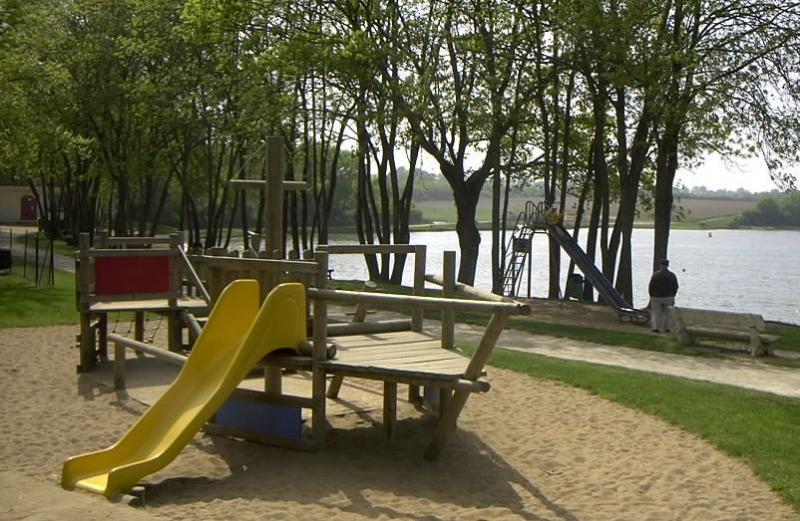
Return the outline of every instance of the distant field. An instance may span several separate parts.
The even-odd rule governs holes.
[[[675,201],[676,210],[673,217],[673,222],[677,223],[682,221],[685,227],[728,227],[734,218],[747,210],[755,208],[757,201],[726,200],[710,199],[683,199]],[[425,219],[433,222],[456,223],[456,210],[452,201],[414,201],[417,210],[421,211]],[[509,214],[515,218],[517,214],[525,208],[525,202],[530,198],[515,193],[510,199],[509,207]],[[491,220],[491,199],[485,198],[478,203],[477,220],[487,222]],[[568,198],[567,203],[566,219],[569,223],[574,219],[576,198]],[[644,225],[652,221],[652,214],[643,212],[638,217],[639,224]],[[611,209],[612,215],[617,209],[613,204]],[[533,198],[536,203],[540,202],[542,198]]]

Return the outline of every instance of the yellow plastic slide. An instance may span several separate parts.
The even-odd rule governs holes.
[[[170,463],[224,402],[253,366],[265,355],[279,348],[297,348],[300,342],[306,339],[305,292],[303,285],[298,283],[281,284],[272,291],[258,310],[259,286],[256,280],[237,280],[226,287],[213,309],[205,326],[184,366],[173,383],[117,443],[104,450],[72,457],[64,463],[61,478],[62,486],[69,489],[78,487],[110,497],[131,490],[141,478],[163,468]]]

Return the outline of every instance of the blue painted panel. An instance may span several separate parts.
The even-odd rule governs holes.
[[[255,401],[236,398],[229,398],[216,413],[215,422],[221,426],[275,436],[298,439],[302,437],[302,417],[300,408],[267,404]]]

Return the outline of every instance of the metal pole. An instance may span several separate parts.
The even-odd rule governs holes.
[[[52,238],[50,238],[49,249],[50,247],[50,271],[49,283],[52,287],[55,285],[54,274],[54,242]]]
[[[39,235],[37,231],[35,242],[35,264],[34,281],[37,286],[39,283]]]
[[[27,277],[27,261],[28,239],[28,233],[24,231],[24,243],[23,266],[23,277]]]
[[[532,266],[533,240],[535,236],[534,232],[529,239],[528,250],[528,266],[527,289],[527,298],[530,300],[531,296]]]

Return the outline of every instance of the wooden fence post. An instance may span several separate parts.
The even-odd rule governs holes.
[[[313,343],[312,398],[313,402],[312,411],[312,433],[313,439],[318,449],[323,447],[326,434],[326,374],[320,363],[327,359],[327,302],[323,299],[318,298],[314,300],[313,333]],[[315,258],[318,264],[318,270],[315,281],[317,288],[325,288],[327,281],[328,253],[323,251],[317,251]]]
[[[413,295],[418,296],[424,296],[426,260],[426,245],[416,245],[414,249],[414,278]],[[412,331],[422,332],[423,327],[423,309],[419,306],[415,306],[412,312]]]
[[[443,254],[443,275],[442,296],[446,298],[453,298],[455,295],[456,271],[456,251],[445,251]],[[451,349],[454,347],[454,331],[455,313],[453,310],[443,309],[441,323],[441,344],[444,349]]]

